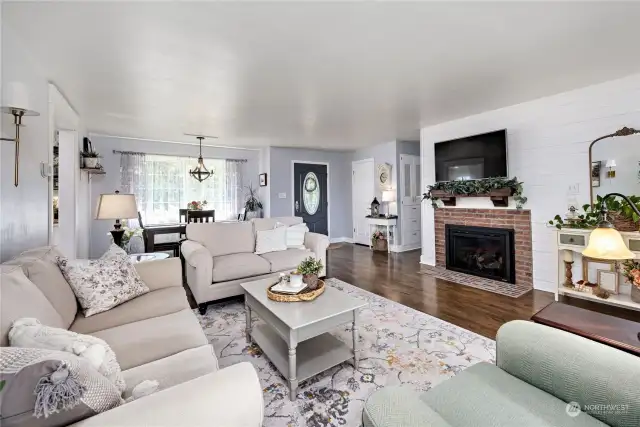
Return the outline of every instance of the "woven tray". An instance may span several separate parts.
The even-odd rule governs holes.
[[[276,291],[272,291],[273,286],[276,286],[278,283],[271,285],[267,290],[267,295],[269,299],[279,302],[290,302],[311,301],[315,299],[323,293],[325,289],[325,284],[323,280],[318,280],[318,287],[314,290],[306,289],[301,292],[297,294],[289,294],[281,293]]]

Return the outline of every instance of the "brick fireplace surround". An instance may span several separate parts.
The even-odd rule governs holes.
[[[435,208],[435,232],[436,266],[444,268],[446,264],[445,241],[445,224],[514,229],[515,251],[516,284],[533,289],[533,274],[531,219],[531,214],[529,210],[498,209],[481,209],[447,208]]]

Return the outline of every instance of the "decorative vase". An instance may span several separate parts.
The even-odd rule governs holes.
[[[96,168],[98,163],[98,158],[96,157],[85,157],[83,158],[84,162],[84,167],[87,168]]]
[[[317,288],[318,282],[318,275],[316,274],[306,274],[304,275],[303,276],[303,281],[311,290],[315,290]]]
[[[640,287],[637,286],[633,284],[631,286],[631,290],[630,297],[633,302],[638,303],[640,304]]]

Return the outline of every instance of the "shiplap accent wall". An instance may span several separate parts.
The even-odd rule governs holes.
[[[590,142],[602,135],[611,133],[625,126],[640,128],[640,73],[628,77],[460,119],[421,129],[422,187],[435,181],[434,158],[434,143],[500,129],[508,129],[508,167],[510,176],[516,176],[525,183],[525,196],[529,198],[526,208],[531,210],[532,222],[533,268],[534,288],[551,291],[555,288],[558,276],[555,243],[556,236],[554,229],[547,226],[547,221],[557,214],[566,213],[570,197],[576,199],[581,204],[589,202],[588,151]],[[422,250],[421,263],[435,265],[435,246],[434,211],[426,201],[423,205],[422,226]],[[493,206],[488,199],[467,199],[459,206],[466,208],[474,207],[485,208]]]

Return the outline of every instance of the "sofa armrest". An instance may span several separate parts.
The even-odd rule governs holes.
[[[566,402],[577,402],[590,415],[611,426],[636,425],[640,420],[640,368],[640,362],[637,357],[614,348],[558,329],[526,321],[513,321],[505,324],[498,330],[496,356],[497,366],[508,373]],[[614,404],[621,405],[619,409],[601,410]]]
[[[207,302],[204,291],[210,287],[212,283],[213,263],[213,259],[211,254],[208,249],[199,243],[191,240],[184,240],[181,245],[181,252],[185,260],[185,270],[187,283],[195,299],[198,304]]]
[[[397,386],[395,387],[386,387],[375,392],[369,397],[365,403],[363,414],[363,427],[394,427],[398,426],[407,427],[452,427],[439,414],[430,408],[427,404],[420,400],[418,392],[406,387]]]
[[[315,254],[315,259],[322,261],[323,265],[323,269],[318,276],[322,277],[326,276],[326,255],[327,249],[330,243],[329,239],[326,235],[310,232],[306,232],[304,239],[304,246]]]
[[[155,393],[71,425],[75,427],[92,427],[115,426],[121,427],[160,426],[186,426],[195,427],[226,426],[261,427],[263,419],[263,399],[262,390],[255,370],[250,363],[244,362]]]
[[[182,287],[182,269],[180,259],[175,257],[166,259],[149,261],[134,264],[135,268],[143,282],[148,286],[151,291],[164,288],[173,287]]]

